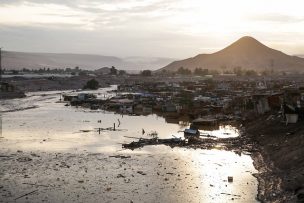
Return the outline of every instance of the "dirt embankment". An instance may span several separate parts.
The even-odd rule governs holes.
[[[252,140],[256,142],[260,149],[260,153],[253,154],[254,163],[256,168],[261,172],[257,177],[259,181],[259,198],[264,202],[304,202],[304,125],[304,121],[301,121],[296,124],[290,124],[286,125],[279,116],[265,115],[246,123],[246,134],[252,138]]]

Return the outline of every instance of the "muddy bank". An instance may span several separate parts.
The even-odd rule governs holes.
[[[246,128],[246,136],[250,137],[255,142],[256,142],[259,149],[259,153],[255,153],[252,155],[255,167],[261,172],[256,175],[259,181],[259,198],[264,202],[304,202],[304,156],[303,158],[304,150],[304,122],[302,121],[296,124],[287,124],[283,123],[278,115],[266,115],[245,124]]]

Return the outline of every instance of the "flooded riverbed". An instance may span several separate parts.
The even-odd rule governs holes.
[[[65,199],[69,202],[87,200],[93,202],[98,198],[110,202],[231,202],[256,202],[255,198],[257,193],[257,180],[251,175],[257,172],[252,165],[252,159],[247,155],[238,155],[232,152],[216,150],[199,150],[180,148],[172,148],[165,146],[151,146],[133,150],[122,150],[121,144],[132,141],[129,137],[141,137],[144,128],[145,135],[156,131],[160,138],[184,137],[182,131],[188,126],[183,124],[167,123],[165,119],[154,114],[146,116],[127,116],[99,110],[95,111],[67,106],[59,102],[60,92],[44,92],[42,93],[31,93],[27,98],[12,100],[1,101],[2,121],[1,155],[7,154],[11,157],[30,156],[33,152],[39,155],[40,159],[32,158],[29,175],[26,181],[54,186],[50,188],[44,188],[33,195],[31,200],[44,200],[43,191],[48,194],[48,201]],[[3,172],[1,178],[4,186],[12,188],[21,193],[30,188],[18,186],[17,182],[24,182],[23,176],[15,176],[11,174],[10,161],[15,161],[17,166],[24,167],[24,163],[13,158],[3,160]],[[236,137],[239,133],[238,129],[227,124],[214,131],[202,131],[213,136],[222,137]],[[58,184],[57,177],[65,177],[66,183],[60,183],[60,188],[66,190],[66,194],[54,195],[60,190],[54,185]],[[100,97],[111,96],[106,92],[112,88],[106,88],[98,91]],[[62,169],[57,167],[56,163],[67,162],[71,167]],[[99,133],[97,129],[113,127],[115,122],[116,131],[110,131],[104,130]],[[122,159],[109,157],[115,155],[121,155],[131,158]],[[233,176],[233,182],[228,183],[227,176]],[[59,154],[60,160],[52,159]],[[72,194],[79,192],[80,198]],[[19,149],[22,153],[15,154]],[[83,167],[88,169],[83,173]],[[40,177],[46,177],[47,181]],[[15,195],[11,194],[13,200]],[[94,190],[94,195],[90,194]]]

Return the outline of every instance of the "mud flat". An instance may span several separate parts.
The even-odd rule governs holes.
[[[189,202],[198,200],[199,192],[199,186],[190,180],[194,177],[186,170],[180,170],[179,165],[188,165],[182,160],[163,157],[160,159],[153,155],[121,155],[115,154],[109,155],[94,153],[83,153],[79,154],[61,153],[26,153],[20,151],[16,153],[5,153],[6,155],[1,154],[1,184],[0,188],[1,202],[61,202],[64,200],[66,202]]]
[[[216,157],[214,163],[205,156],[197,166],[195,162],[197,157],[186,158],[174,153],[165,154],[126,154],[76,153],[22,152],[24,151],[12,152],[1,150],[0,157],[1,161],[0,186],[0,202],[59,202],[63,201],[68,202],[220,202],[256,202],[254,190],[255,183],[250,176],[250,172],[243,172],[242,177],[238,177],[231,170],[237,170],[239,164],[230,165],[230,174],[235,175],[234,183],[228,183],[226,173],[218,168],[225,169],[225,165],[232,159],[240,164],[244,164],[237,158],[230,157],[228,161],[220,161],[221,157],[216,155],[219,152],[202,151]],[[199,171],[199,164],[205,164],[205,171]]]

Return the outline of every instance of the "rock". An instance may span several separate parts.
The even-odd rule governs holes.
[[[232,176],[228,176],[228,182],[231,182],[229,183],[233,182],[233,177]]]

